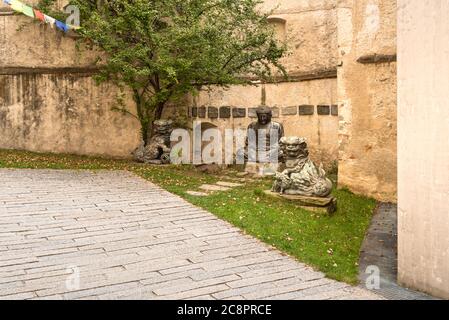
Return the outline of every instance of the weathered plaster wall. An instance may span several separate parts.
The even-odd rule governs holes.
[[[91,76],[92,62],[97,53],[90,51],[78,51],[75,47],[73,39],[63,36],[61,32],[54,30],[47,26],[37,24],[27,17],[7,15],[1,15],[0,20],[0,148],[22,149],[34,151],[98,155],[121,157],[130,157],[130,152],[135,149],[139,142],[139,125],[137,121],[111,110],[117,93],[117,89],[107,84],[96,86]],[[18,27],[23,25],[23,29],[19,32]]]
[[[449,299],[449,204],[448,200],[449,192],[449,96],[449,23],[447,16],[449,9],[449,0],[398,0],[398,6],[398,159],[399,171],[398,175],[399,239],[398,247],[399,259],[399,281],[406,286],[427,292],[433,295]],[[415,44],[419,38],[419,45]]]
[[[283,19],[285,21],[286,37],[289,49],[289,55],[283,59],[283,63],[289,72],[290,76],[320,72],[327,70],[335,70],[338,58],[337,51],[337,31],[336,0],[265,0],[262,9],[267,12],[273,12],[272,17]]]
[[[80,51],[76,49],[73,38],[64,36],[62,32],[52,29],[48,25],[42,24],[28,17],[21,15],[0,15],[0,67],[19,67],[24,68],[28,67],[39,68],[78,67],[84,67],[91,66],[98,53],[86,50]],[[10,7],[0,1],[0,9],[10,11]],[[27,1],[27,3],[33,3],[33,1]]]
[[[129,157],[139,141],[138,123],[132,117],[124,117],[120,114],[111,110],[111,106],[115,103],[116,88],[106,84],[97,86],[90,76],[51,74],[22,74],[18,75],[0,75],[0,148],[13,149],[22,149],[31,151],[101,155],[119,157]]]
[[[338,40],[339,44],[338,95],[340,119],[339,130],[339,185],[349,187],[352,191],[374,197],[379,200],[395,202],[397,193],[396,134],[396,0],[342,0],[338,6]]]
[[[91,80],[92,62],[98,53],[84,50],[80,53],[75,47],[73,39],[63,36],[60,32],[34,22],[27,16],[0,16],[0,72],[4,89],[0,91],[1,113],[7,121],[0,125],[0,148],[17,148],[29,150],[128,156],[138,143],[138,124],[134,120],[109,111],[116,91],[112,88],[94,87]],[[272,17],[283,23],[285,38],[289,45],[289,55],[282,60],[291,77],[290,82],[265,85],[262,99],[262,88],[235,87],[228,91],[221,90],[212,96],[201,94],[197,106],[214,107],[227,106],[253,108],[265,104],[278,110],[280,115],[277,119],[285,123],[287,135],[304,135],[309,139],[315,159],[329,165],[336,160],[338,144],[337,138],[338,120],[336,114],[337,92],[336,68],[337,58],[337,21],[335,0],[267,0],[261,8],[267,11],[274,9]],[[244,118],[231,117],[223,120],[212,120],[220,123],[221,127],[244,127],[255,118],[249,117],[249,109]],[[329,110],[333,104],[334,114],[317,115],[318,105],[327,105]],[[300,115],[299,105],[313,105],[313,115]],[[63,110],[75,107],[78,114],[70,113],[71,119]],[[166,110],[166,115],[173,115],[173,108]],[[20,31],[16,29],[23,23],[26,28]],[[54,123],[55,118],[62,123]]]

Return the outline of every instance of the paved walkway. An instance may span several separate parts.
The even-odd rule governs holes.
[[[397,265],[398,263],[397,258],[398,254],[397,245],[398,238],[397,231],[397,205],[389,203],[378,203],[377,207],[362,246],[359,267],[359,278],[362,283],[366,283],[367,278],[371,273],[368,268],[371,266],[378,266],[380,274],[380,284],[379,289],[373,289],[373,291],[387,299],[396,300],[430,300],[437,299],[428,295],[402,287],[397,284],[397,278],[398,274]]]
[[[249,236],[243,234],[233,226],[140,178],[126,172],[105,172],[34,170],[0,170],[0,299],[242,299],[374,299],[379,297],[370,292],[327,279],[321,274]]]

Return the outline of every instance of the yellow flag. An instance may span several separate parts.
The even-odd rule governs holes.
[[[11,4],[12,9],[18,12],[24,13],[23,12],[23,3],[17,0],[11,0],[10,4]]]
[[[66,25],[70,28],[68,29],[78,30],[82,28],[80,26],[70,25],[72,24],[68,24]]]

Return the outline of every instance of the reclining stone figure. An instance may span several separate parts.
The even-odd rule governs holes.
[[[170,151],[171,153],[170,144],[170,137],[173,130],[173,122],[170,120],[155,120],[153,126],[154,124],[154,135],[150,139],[150,141],[146,144],[142,141],[141,145],[133,152],[134,159],[139,162],[146,163],[159,163],[166,164],[170,163]]]

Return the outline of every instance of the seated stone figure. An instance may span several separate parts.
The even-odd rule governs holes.
[[[246,146],[245,148],[246,152],[244,155],[245,162],[255,162],[262,163],[277,162],[278,160],[279,147],[278,140],[284,136],[284,129],[282,124],[277,122],[272,121],[273,114],[271,109],[267,107],[259,107],[256,111],[258,120],[256,122],[252,122],[248,127],[247,131]]]
[[[170,163],[170,137],[173,130],[172,126],[173,122],[170,120],[157,120],[153,122],[154,128],[154,133],[146,145],[143,141],[139,147],[133,152],[134,157],[136,161],[146,163],[159,163],[166,164]]]
[[[285,163],[286,169],[282,172],[277,172],[272,191],[277,193],[289,195],[297,195],[311,197],[325,197],[329,196],[332,190],[332,182],[326,178],[325,173],[322,166],[318,167],[309,159],[309,153],[307,143],[304,138],[296,137],[284,137],[280,140],[281,156]]]

